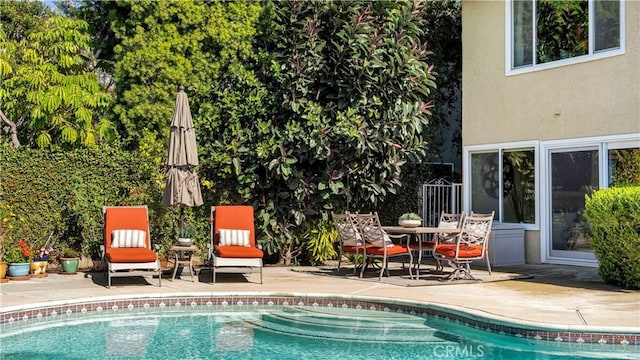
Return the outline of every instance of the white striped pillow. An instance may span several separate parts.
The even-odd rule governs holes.
[[[348,246],[362,246],[363,244],[362,237],[353,224],[336,224],[336,227],[339,233],[343,240],[343,245]]]
[[[112,233],[112,237],[111,248],[142,248],[146,247],[145,239],[146,237],[146,232],[141,230],[130,229],[122,230],[114,230]]]
[[[249,235],[250,231],[249,230],[229,229],[219,229],[219,246],[239,246],[250,247]]]

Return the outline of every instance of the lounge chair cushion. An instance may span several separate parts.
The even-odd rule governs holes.
[[[480,257],[482,254],[482,245],[472,245],[472,246],[461,244],[460,246],[458,258],[463,258]],[[448,243],[446,244],[441,244],[436,247],[434,251],[439,254],[440,254],[449,258],[456,258],[456,248],[457,244],[453,243]]]
[[[214,220],[214,232],[215,236],[213,244],[218,245],[220,240],[220,229],[238,229],[249,230],[249,242],[251,247],[256,247],[254,219],[254,210],[252,206],[248,205],[222,205],[218,206],[214,206],[215,210],[213,214]]]
[[[225,258],[263,258],[263,251],[255,247],[235,246],[227,246],[215,245],[215,251],[217,256]]]
[[[106,248],[106,256],[109,262],[118,263],[135,263],[152,262],[157,260],[157,256],[155,252],[145,247],[146,248]]]
[[[220,238],[219,243],[220,246],[238,246],[249,247],[250,243],[249,239],[250,231],[248,230],[232,229],[219,229],[219,234]]]
[[[146,247],[145,239],[146,237],[146,232],[141,230],[129,229],[121,229],[112,231],[112,235],[111,248],[142,248]]]

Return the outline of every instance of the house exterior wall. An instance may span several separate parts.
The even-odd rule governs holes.
[[[625,135],[640,139],[640,90],[640,6],[640,1],[624,1],[625,26],[624,54],[600,59],[511,75],[507,74],[505,32],[505,2],[486,0],[462,0],[463,77],[462,84],[462,136],[463,148],[469,147],[476,148],[496,144],[526,142],[538,142],[608,136]],[[551,226],[543,220],[544,214],[539,214],[536,224],[525,226],[525,255],[527,263],[539,263],[544,260],[545,235],[543,229]],[[541,199],[547,191],[542,180],[537,186],[537,210],[545,207]],[[463,172],[469,171],[467,155],[463,152]],[[465,188],[465,208],[469,197],[468,184]],[[536,147],[538,161],[543,156]],[[538,168],[537,173],[546,173],[546,169]]]
[[[531,140],[547,140],[640,132],[640,20],[640,1],[625,1],[626,25],[626,54],[618,56],[521,74],[505,76],[505,5],[503,1],[477,1],[463,0],[462,5],[463,76],[463,113],[462,136],[464,145],[472,145]]]

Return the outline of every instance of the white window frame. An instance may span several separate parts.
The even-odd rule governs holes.
[[[540,189],[548,189],[550,182],[549,156],[551,152],[559,150],[566,150],[593,149],[594,147],[598,149],[599,167],[599,189],[608,187],[608,149],[615,149],[640,147],[640,133],[631,133],[629,134],[579,138],[545,141],[541,141],[539,150],[540,164]],[[551,255],[550,242],[551,223],[549,217],[549,208],[551,204],[550,195],[550,191],[546,190],[541,196],[536,198],[536,204],[540,205],[540,213],[543,217],[539,218],[541,262],[544,263],[586,266],[597,266],[598,264],[594,256],[592,259],[584,258],[571,258]]]
[[[593,29],[594,23],[594,12],[592,11],[594,0],[589,0],[589,54],[566,59],[558,60],[541,64],[534,64],[517,68],[513,68],[513,53],[512,8],[513,0],[507,0],[505,3],[505,76],[509,76],[527,73],[587,62],[625,54],[625,33],[626,13],[625,9],[626,5],[626,0],[620,0],[620,43],[618,48],[594,51],[594,33]],[[534,35],[533,43],[535,52],[536,39]]]
[[[523,141],[521,142],[514,142],[493,144],[481,145],[469,145],[464,147],[463,152],[463,208],[466,213],[470,213],[472,209],[471,198],[471,157],[473,154],[493,152],[499,152],[499,166],[498,172],[502,174],[502,155],[504,151],[528,150],[533,149],[534,153],[535,181],[535,212],[534,223],[525,223],[519,224],[526,230],[539,230],[540,216],[540,199],[540,170],[539,141]],[[502,197],[500,197],[498,203],[499,209],[496,211],[498,216],[496,223],[502,223],[503,215],[503,206]],[[501,179],[499,187],[499,194],[502,194],[502,189],[503,183]],[[509,222],[504,224],[517,224]]]

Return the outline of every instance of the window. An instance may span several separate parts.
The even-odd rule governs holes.
[[[509,62],[511,70],[536,67],[546,64],[563,65],[562,60],[579,58],[588,59],[595,57],[614,55],[622,51],[623,46],[622,35],[622,8],[620,0],[569,0],[565,1],[549,0],[512,0],[507,9],[508,24],[511,48],[509,52],[511,57]]]
[[[471,153],[471,210],[475,212],[484,213],[495,211],[498,220],[502,222],[535,224],[535,161],[533,149],[506,149],[493,152]]]
[[[580,265],[592,265],[597,263],[593,250],[588,242],[589,226],[584,216],[585,206],[585,197],[602,188],[632,184],[640,184],[640,132],[620,135],[541,141],[540,146],[541,162],[539,167],[541,180],[539,196],[542,262],[553,262]]]
[[[640,148],[621,148],[619,149],[610,149],[608,153],[609,164],[608,168],[609,180],[609,186],[640,185]]]

